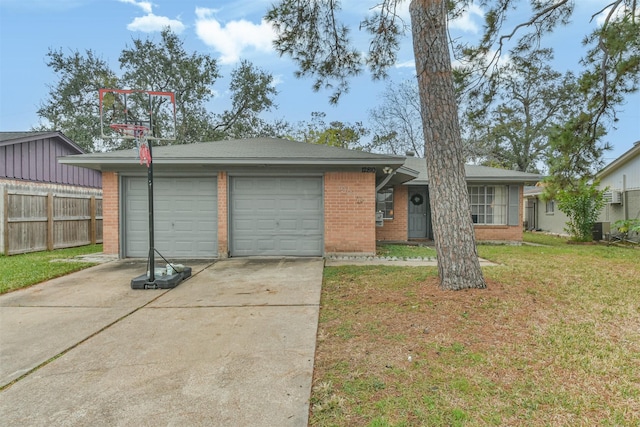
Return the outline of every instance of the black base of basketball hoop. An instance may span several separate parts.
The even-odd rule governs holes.
[[[166,274],[165,269],[156,269],[154,276],[154,280],[150,281],[149,275],[145,274],[137,277],[131,280],[131,289],[169,289],[174,288],[180,284],[185,279],[191,276],[191,267],[183,267],[181,272],[177,272],[177,271],[172,274]]]

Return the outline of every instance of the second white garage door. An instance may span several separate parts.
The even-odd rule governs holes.
[[[230,256],[321,256],[323,252],[323,194],[321,177],[230,177]]]

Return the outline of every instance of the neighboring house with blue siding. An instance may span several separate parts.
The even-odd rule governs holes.
[[[0,253],[11,254],[79,245],[102,240],[102,226],[101,214],[102,196],[102,177],[99,171],[59,163],[58,158],[70,155],[85,153],[80,147],[60,131],[30,132],[0,132]]]

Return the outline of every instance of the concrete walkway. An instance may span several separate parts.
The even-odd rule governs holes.
[[[114,261],[0,297],[0,404],[0,419],[3,425],[55,426],[307,426],[323,266],[323,259],[233,259],[214,262],[185,262],[193,271],[193,276],[172,290],[130,290],[130,279],[144,272],[145,263],[138,261]]]
[[[405,259],[378,257],[342,257],[339,256],[327,258],[325,264],[327,267],[346,266],[352,265],[357,266],[364,266],[377,265],[410,267],[425,267],[423,266],[437,267],[437,262],[435,258],[422,259],[418,258],[411,258]],[[480,258],[478,259],[482,267],[499,265],[490,261]]]

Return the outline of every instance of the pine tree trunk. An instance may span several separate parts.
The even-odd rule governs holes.
[[[425,139],[425,153],[428,175],[430,201],[441,288],[455,290],[486,287],[478,257],[469,201],[457,108],[453,84],[447,30],[446,0],[412,0],[410,6],[413,41]]]

